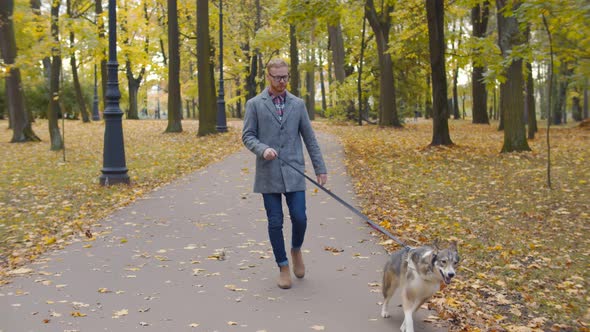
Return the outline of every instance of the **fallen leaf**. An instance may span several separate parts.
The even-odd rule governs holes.
[[[115,311],[113,314],[112,318],[118,319],[119,318],[123,316],[129,315],[128,314],[128,310],[126,309],[121,309],[123,310]]]

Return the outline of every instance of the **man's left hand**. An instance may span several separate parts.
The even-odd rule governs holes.
[[[321,174],[317,175],[317,181],[320,185],[324,186],[326,184],[327,180],[327,174]]]

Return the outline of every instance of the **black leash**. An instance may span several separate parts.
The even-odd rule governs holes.
[[[354,207],[320,184],[286,161],[279,156],[277,156],[278,159],[293,169],[298,173],[304,176],[308,180],[321,189],[333,198],[353,212],[367,222],[370,226],[379,231],[393,240],[406,249],[411,248],[400,240],[388,231],[370,219],[364,214]]]

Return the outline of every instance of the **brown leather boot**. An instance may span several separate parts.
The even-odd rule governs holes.
[[[294,250],[296,249],[291,249],[291,254],[293,262],[293,271],[296,277],[299,278],[303,278],[305,275],[305,267],[302,256],[302,253],[300,249]]]
[[[284,266],[280,266],[280,273],[278,281],[278,286],[282,289],[287,289],[291,288],[291,282],[290,269],[288,265]]]

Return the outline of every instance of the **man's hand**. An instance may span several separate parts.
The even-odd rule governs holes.
[[[263,153],[263,158],[266,160],[272,160],[276,158],[278,154],[277,154],[276,150],[275,150],[271,148],[267,148]]]
[[[326,184],[327,180],[327,174],[321,174],[317,175],[317,181],[320,185],[324,186]]]

